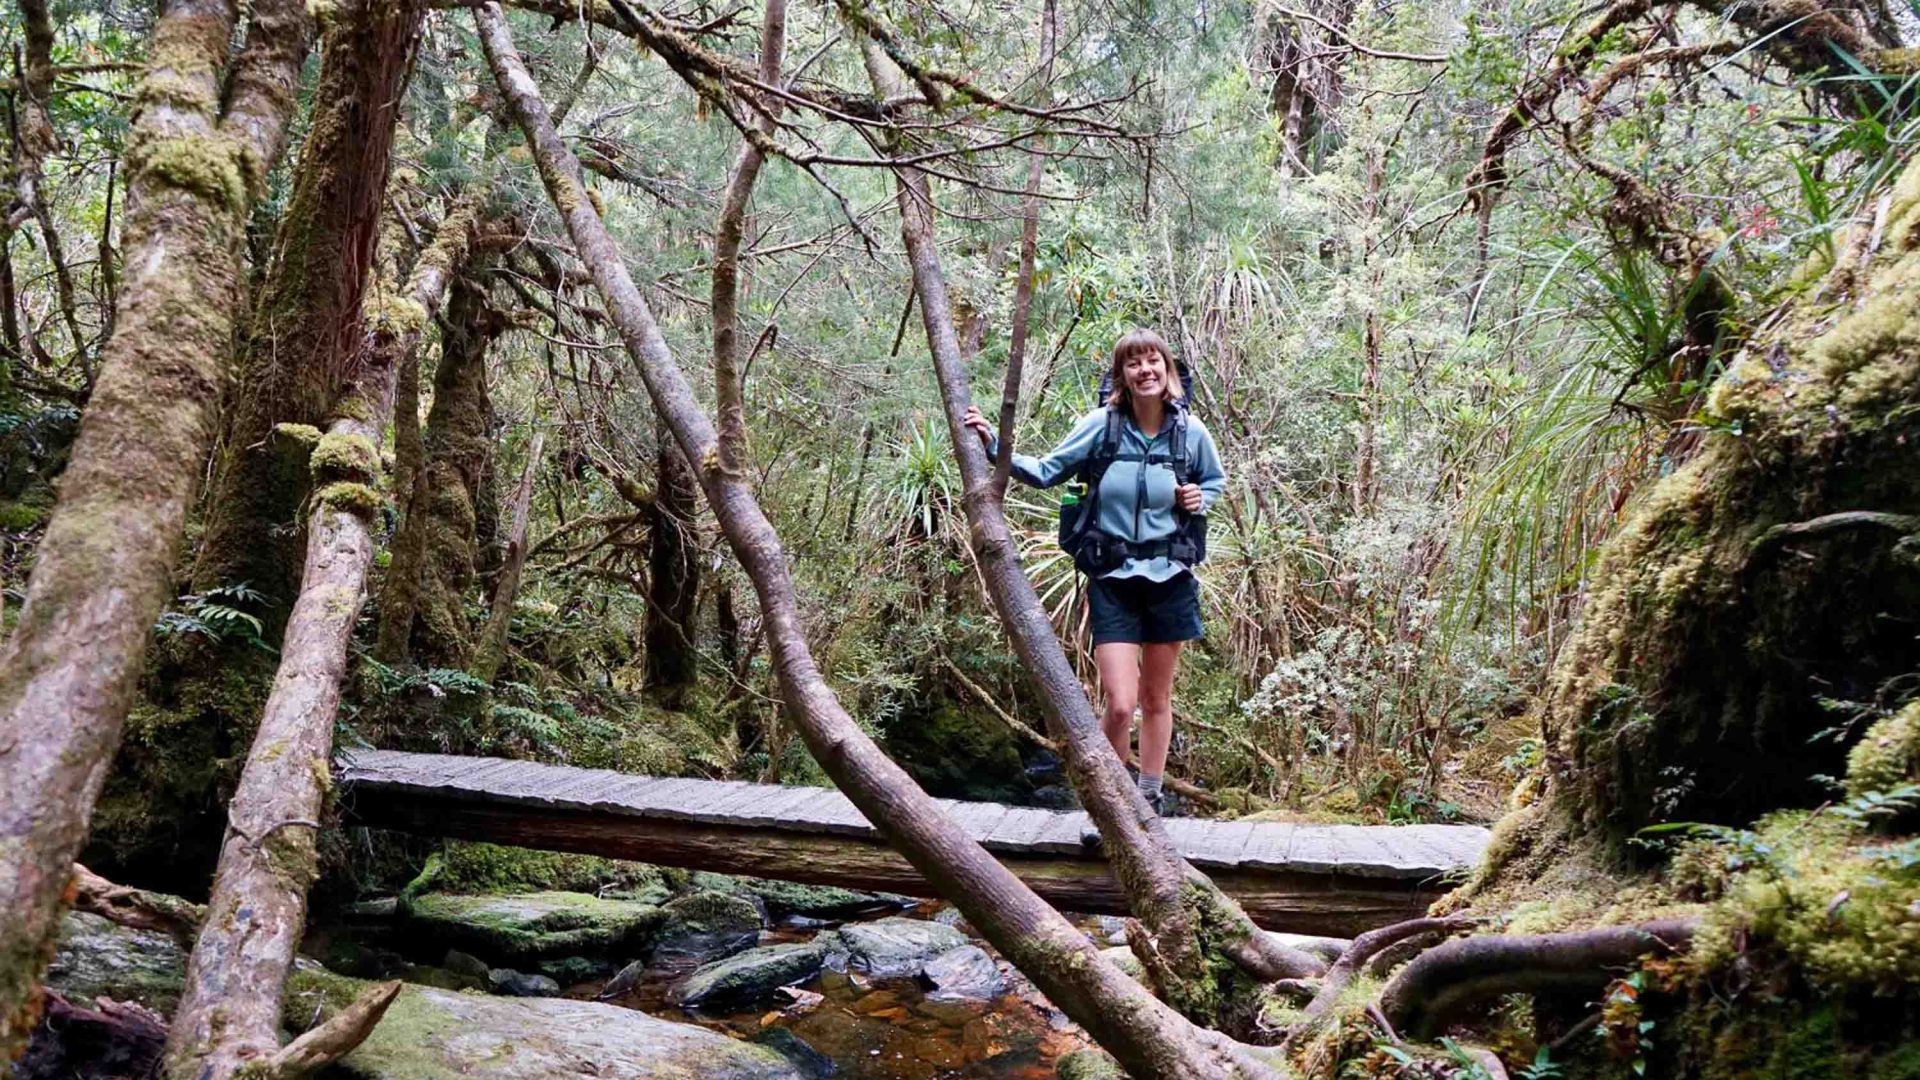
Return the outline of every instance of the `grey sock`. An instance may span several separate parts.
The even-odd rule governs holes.
[[[1142,772],[1138,778],[1138,788],[1141,795],[1148,800],[1152,800],[1160,794],[1163,784],[1163,774],[1149,774]]]

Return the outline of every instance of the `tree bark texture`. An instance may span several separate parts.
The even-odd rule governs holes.
[[[493,339],[504,330],[504,323],[487,303],[484,286],[473,280],[487,271],[486,260],[468,260],[452,279],[425,438],[426,461],[417,474],[407,513],[392,543],[392,554],[381,599],[381,623],[375,657],[388,664],[410,659],[428,667],[462,667],[468,661],[472,637],[464,600],[475,585],[481,535],[479,519],[491,466],[493,413],[487,378],[487,356]]]
[[[651,697],[665,709],[680,710],[697,677],[694,622],[698,609],[700,568],[694,516],[698,494],[697,479],[665,425],[660,425],[655,495],[649,507],[648,598],[644,628],[646,684]]]
[[[993,471],[995,490],[1004,494],[1010,475],[1020,392],[1028,341],[1041,202],[1040,193],[1045,161],[1038,152],[1030,156],[1022,218],[1022,227],[1008,358],[997,428],[1001,453]],[[1049,102],[1056,34],[1056,9],[1053,0],[1044,0],[1040,31],[1040,50],[1042,61],[1039,104],[1044,107]]]
[[[270,265],[256,298],[228,404],[221,451],[208,492],[206,524],[192,577],[200,589],[245,581],[278,600],[288,597],[297,581],[302,539],[294,523],[307,493],[306,477],[272,448],[270,436],[278,424],[320,425],[354,375],[362,333],[362,303],[379,239],[382,203],[398,112],[426,8],[420,0],[354,0],[340,11],[322,38],[322,69],[310,129],[301,148],[289,203],[280,221]],[[287,608],[278,604],[267,611],[267,624],[276,627]]]
[[[1706,410],[1716,423],[1696,457],[1649,489],[1602,556],[1585,609],[1547,690],[1547,793],[1497,827],[1488,861],[1466,898],[1539,879],[1576,842],[1594,841],[1622,861],[1633,854],[1626,842],[1640,829],[1666,820],[1744,825],[1781,806],[1813,806],[1831,796],[1820,775],[1844,775],[1848,740],[1816,738],[1838,722],[1826,700],[1873,702],[1891,680],[1920,668],[1920,642],[1911,629],[1920,600],[1916,531],[1883,524],[1920,515],[1920,358],[1907,343],[1920,325],[1920,301],[1910,283],[1920,270],[1920,166],[1908,166],[1888,197],[1884,231],[1860,221],[1836,246],[1838,262],[1805,298],[1749,324],[1768,327],[1732,363],[1710,392]],[[1808,523],[1838,520],[1847,526],[1808,528]]]
[[[1215,928],[1243,943],[1262,942],[1246,915],[1227,897],[1205,884],[1205,878],[1182,858],[1112,750],[1034,588],[1022,569],[984,448],[962,419],[971,398],[937,249],[931,191],[924,174],[909,168],[895,169],[903,233],[916,293],[960,469],[971,545],[990,596],[1024,669],[1037,684],[1050,731],[1065,751],[1072,783],[1100,832],[1115,874],[1131,898],[1135,914],[1150,927],[1170,982],[1160,988],[1183,1011],[1204,1021],[1213,1018],[1224,1002],[1204,960]],[[865,38],[868,68],[877,94],[888,98],[903,92],[903,82],[877,45]],[[1261,947],[1272,955],[1262,974],[1273,964],[1297,974],[1316,973],[1324,967],[1314,958],[1281,956],[1285,949]]]
[[[716,224],[711,292],[713,327],[713,359],[721,466],[730,473],[743,476],[747,454],[743,393],[738,352],[739,251],[746,225],[748,204],[765,155],[749,140],[737,152],[722,199],[722,208]],[[763,17],[761,47],[757,76],[762,83],[778,84],[785,36],[785,0],[768,0]],[[756,126],[769,137],[773,134],[779,103],[769,98],[767,112],[756,116]]]
[[[511,521],[502,567],[490,601],[488,622],[476,649],[472,675],[491,684],[504,661],[507,650],[511,616],[527,555],[527,538],[533,489],[544,450],[545,432],[535,432],[527,450],[527,458],[521,478],[512,496]]]
[[[809,653],[796,597],[778,537],[745,484],[713,466],[718,440],[588,197],[579,164],[559,138],[530,75],[519,61],[501,7],[491,1],[474,10],[482,44],[509,108],[528,138],[545,184],[639,371],[655,406],[689,460],[701,463],[700,480],[724,533],[759,595],[783,699],[815,758],[869,819],[884,823],[896,848],[1049,997],[1109,1049],[1135,1076],[1189,1080],[1268,1073],[1214,1034],[1195,1028],[1098,955],[1083,935],[969,838],[864,734],[838,703]]]
[[[376,299],[357,363],[360,374],[341,401],[335,418],[311,455],[312,488],[307,555],[298,595],[284,635],[279,668],[232,803],[206,919],[188,964],[185,989],[172,1024],[166,1055],[167,1074],[180,1080],[227,1080],[251,1063],[271,1063],[280,1049],[278,1034],[284,984],[305,926],[307,890],[317,874],[316,842],[322,805],[329,785],[333,733],[354,625],[362,608],[375,545],[372,525],[381,514],[379,448],[392,401],[396,373],[418,341],[471,237],[471,209],[457,205],[419,262],[402,296]]]
[[[235,321],[245,220],[284,146],[298,72],[311,40],[311,20],[302,2],[260,0],[254,5],[244,47],[228,69],[236,9],[218,0],[176,0],[157,22],[125,158],[129,213],[124,225],[125,279],[119,291],[115,325],[27,591],[25,606],[0,658],[0,911],[0,1060],[11,1056],[31,1031],[39,1007],[36,985],[49,957],[65,888],[119,736],[154,623],[169,595],[185,514],[209,445]]]

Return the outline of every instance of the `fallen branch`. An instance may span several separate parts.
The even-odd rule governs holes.
[[[205,907],[176,897],[114,883],[94,873],[82,864],[74,863],[73,868],[73,908],[101,916],[128,928],[160,931],[168,934],[189,948],[205,915]]]
[[[274,1078],[292,1078],[311,1074],[340,1059],[359,1046],[372,1032],[402,989],[403,982],[394,980],[371,987],[346,1007],[317,1027],[301,1035],[267,1059],[264,1069]]]
[[[1379,1009],[1389,1026],[1422,1038],[1430,1037],[1465,1008],[1501,994],[1551,992],[1598,993],[1612,977],[1610,970],[1628,965],[1645,955],[1668,955],[1689,945],[1696,926],[1695,920],[1669,919],[1639,925],[1543,935],[1494,935],[1453,939],[1420,955],[1399,971],[1380,993]]]
[[[1328,1010],[1371,958],[1390,946],[1412,937],[1435,932],[1453,932],[1467,929],[1474,925],[1475,920],[1462,917],[1413,919],[1358,935],[1327,972],[1318,991],[1303,1011],[1305,1018],[1316,1018]]]

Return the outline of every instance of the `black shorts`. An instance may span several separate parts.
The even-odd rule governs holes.
[[[1089,581],[1090,619],[1094,644],[1184,642],[1202,637],[1197,580],[1191,572],[1184,572],[1162,583],[1141,577],[1093,578]]]

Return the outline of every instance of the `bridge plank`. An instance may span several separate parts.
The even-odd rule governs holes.
[[[547,808],[602,816],[871,839],[879,835],[856,808],[835,790],[689,778],[657,778],[502,758],[479,758],[364,749],[340,754],[341,779],[354,788],[402,797],[450,799],[535,810]],[[1332,826],[1171,819],[1165,824],[1175,845],[1190,861],[1213,870],[1426,880],[1473,866],[1487,842],[1487,830],[1472,826]],[[1094,860],[1079,844],[1084,814],[940,799],[940,807],[969,834],[1004,856],[1063,856]]]
[[[1239,854],[1240,866],[1272,871],[1290,869],[1289,858],[1297,826],[1291,823],[1265,822],[1257,825]]]

